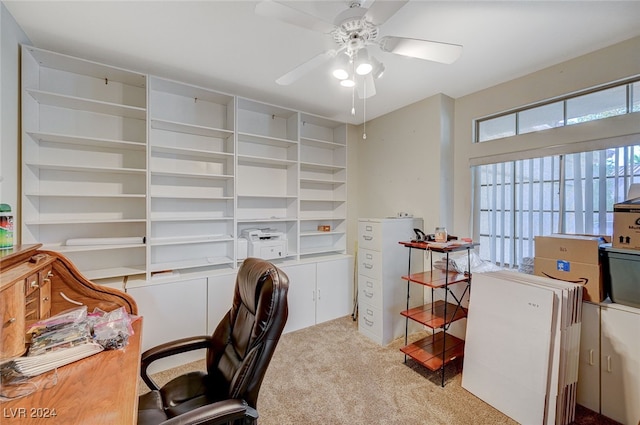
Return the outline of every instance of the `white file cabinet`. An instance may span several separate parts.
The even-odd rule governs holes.
[[[422,228],[422,219],[409,218],[359,219],[358,230],[358,317],[359,329],[361,333],[380,344],[384,345],[405,334],[405,321],[399,312],[406,309],[407,297],[407,282],[402,280],[400,276],[408,274],[408,250],[398,242],[411,240],[414,235],[413,228]],[[412,285],[410,296],[411,306],[420,305],[423,301],[423,290],[417,285]],[[423,267],[422,255],[411,262],[419,268]]]

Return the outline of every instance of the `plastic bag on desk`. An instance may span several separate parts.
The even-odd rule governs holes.
[[[465,273],[469,271],[473,273],[481,273],[502,270],[504,269],[488,261],[482,260],[478,254],[473,250],[468,251],[470,252],[464,251],[449,255],[449,262],[448,269],[460,273]],[[434,267],[445,270],[447,266],[446,257],[434,262]]]
[[[102,314],[96,318],[93,324],[93,330],[94,340],[108,350],[113,349],[117,349],[125,347],[128,343],[129,336],[133,334],[133,329],[131,325],[131,318],[124,308],[125,307],[121,307],[108,313],[100,311]]]
[[[49,332],[62,328],[75,323],[86,321],[87,317],[87,306],[82,306],[80,307],[74,308],[64,311],[46,319],[41,320],[31,325],[27,330],[27,334],[32,334],[36,336],[42,333]]]

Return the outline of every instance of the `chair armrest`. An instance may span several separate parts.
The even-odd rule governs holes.
[[[176,340],[165,343],[149,349],[142,353],[141,358],[141,369],[140,373],[141,377],[150,389],[155,390],[160,390],[159,386],[148,375],[147,369],[154,361],[174,355],[199,349],[208,348],[211,342],[211,336],[195,336]]]
[[[190,424],[207,425],[220,425],[230,423],[237,420],[244,419],[246,424],[253,424],[258,417],[258,412],[247,404],[246,401],[239,399],[228,399],[200,407],[164,421],[161,425],[186,425]]]

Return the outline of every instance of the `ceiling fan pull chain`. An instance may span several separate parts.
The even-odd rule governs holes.
[[[363,102],[363,133],[362,137],[364,141],[367,137],[366,132],[366,97],[367,99],[366,90],[366,83],[365,85],[363,81],[363,89],[364,93]]]

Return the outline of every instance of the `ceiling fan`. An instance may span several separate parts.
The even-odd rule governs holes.
[[[274,18],[297,26],[332,35],[336,48],[318,54],[307,61],[297,66],[276,80],[279,85],[290,85],[304,75],[332,58],[337,58],[337,65],[332,74],[340,80],[343,87],[355,87],[360,98],[367,98],[375,95],[374,79],[380,77],[384,71],[384,64],[369,54],[368,47],[377,47],[382,51],[415,58],[449,64],[457,60],[461,53],[462,46],[454,44],[418,39],[393,36],[379,37],[379,28],[402,7],[406,4],[408,0],[381,1],[383,0],[349,0],[347,9],[337,15],[331,23],[306,12],[273,0],[262,0],[256,5],[255,12],[260,15]]]

